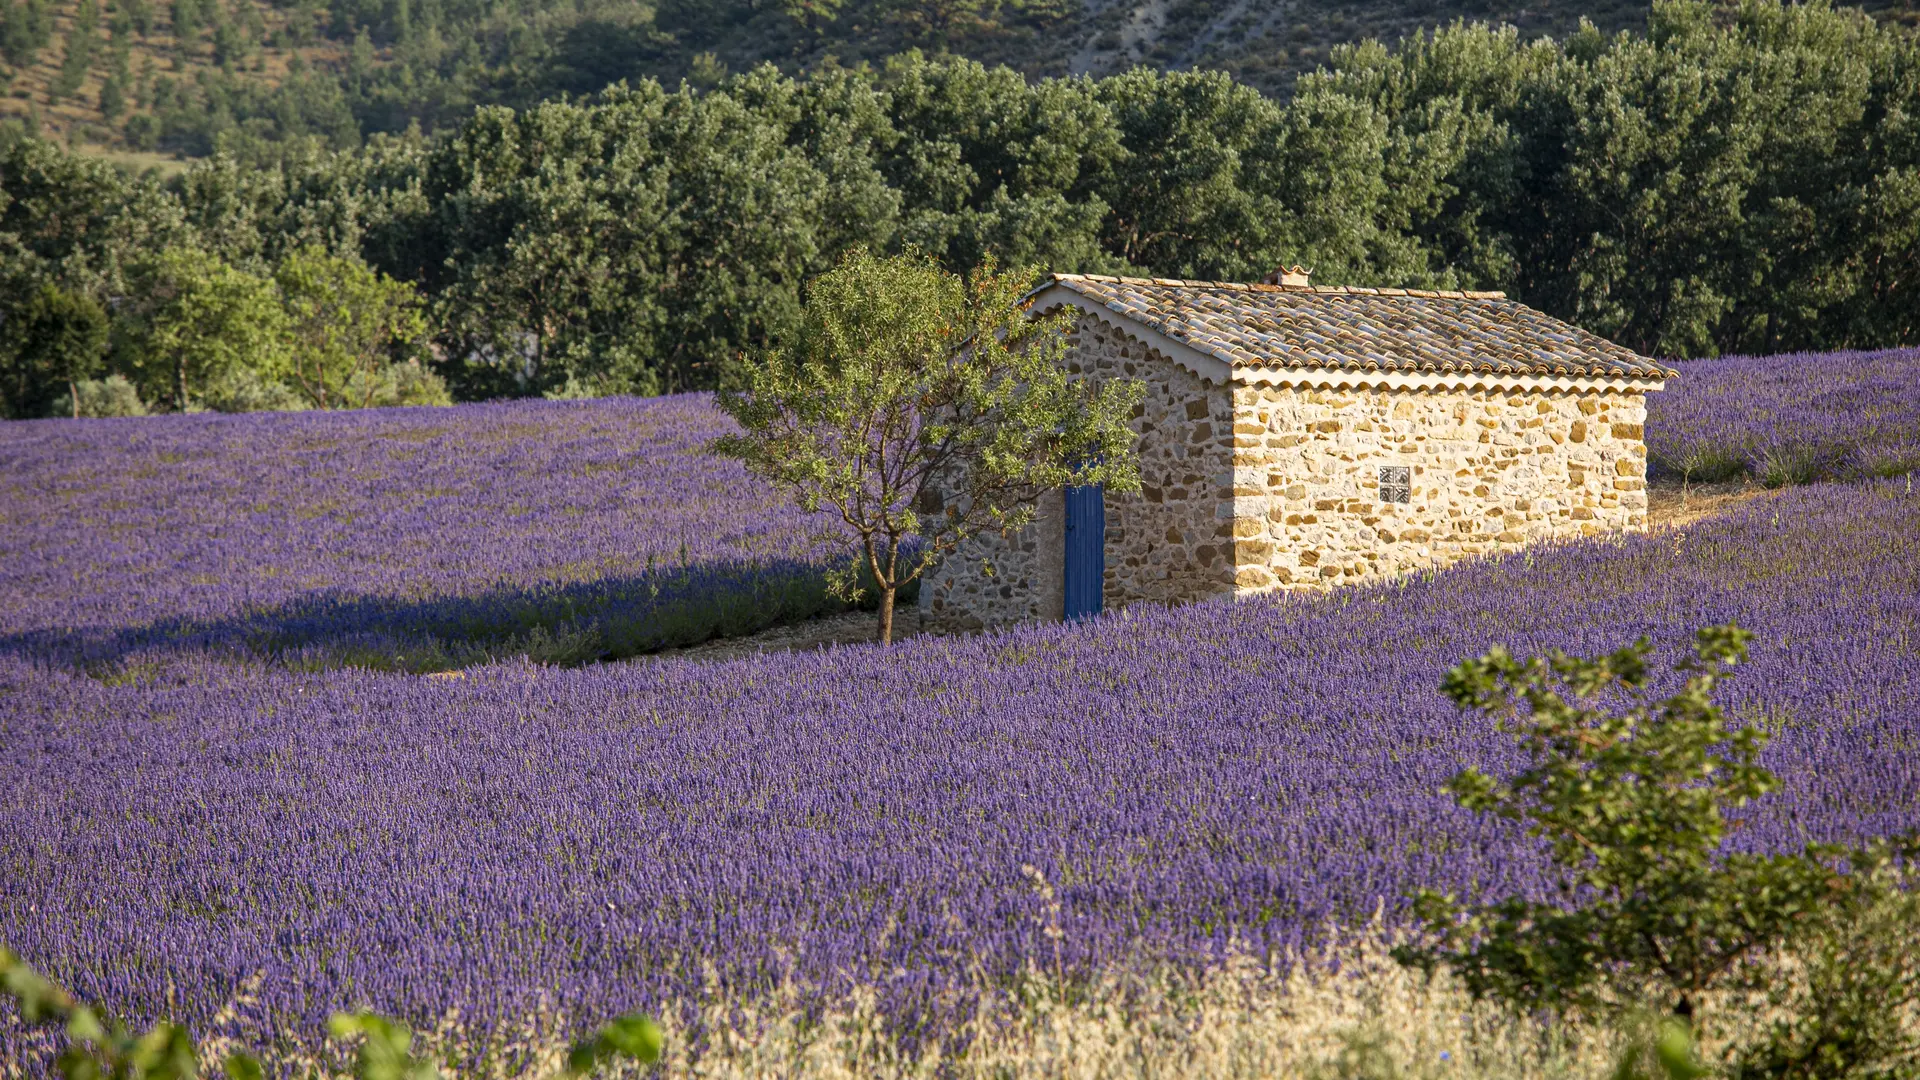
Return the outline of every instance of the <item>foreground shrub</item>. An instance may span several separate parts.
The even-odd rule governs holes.
[[[1447,785],[1462,806],[1526,825],[1528,834],[1548,840],[1561,879],[1558,894],[1546,901],[1517,897],[1472,906],[1424,889],[1413,907],[1436,941],[1400,948],[1398,959],[1428,971],[1444,963],[1472,993],[1525,1010],[1615,1013],[1651,1000],[1692,1024],[1703,996],[1752,976],[1755,959],[1785,949],[1812,950],[1807,980],[1821,991],[1815,1008],[1789,1012],[1765,1045],[1746,1050],[1740,1066],[1759,1075],[1846,1076],[1920,1062],[1920,1045],[1897,1025],[1898,1012],[1920,990],[1915,959],[1876,946],[1873,936],[1852,933],[1868,914],[1905,901],[1906,868],[1920,851],[1915,837],[1857,847],[1810,844],[1797,851],[1771,854],[1727,848],[1729,814],[1781,785],[1757,760],[1766,736],[1757,726],[1732,726],[1711,696],[1723,673],[1746,659],[1749,633],[1731,624],[1698,631],[1694,657],[1677,665],[1685,684],[1658,702],[1650,694],[1647,640],[1590,661],[1560,651],[1522,662],[1499,647],[1450,671],[1445,690],[1459,706],[1492,715],[1523,746],[1529,765],[1502,780],[1470,767]]]

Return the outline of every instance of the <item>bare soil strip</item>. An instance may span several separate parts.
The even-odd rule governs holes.
[[[705,662],[728,660],[757,654],[822,648],[830,645],[870,642],[877,639],[877,614],[865,610],[809,619],[804,622],[774,628],[747,636],[712,640],[687,647],[664,650],[634,659],[649,660],[680,658]],[[896,611],[896,640],[906,637],[912,626],[914,612]]]
[[[1768,489],[1746,480],[1708,484],[1683,485],[1671,479],[1661,479],[1649,484],[1649,527],[1656,528],[1682,526],[1726,513],[1754,500],[1771,497],[1785,489]]]

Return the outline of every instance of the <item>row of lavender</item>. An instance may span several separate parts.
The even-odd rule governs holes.
[[[1920,498],[1904,480],[1787,491],[1695,528],[1546,547],[1428,577],[1333,595],[1137,611],[1076,626],[698,665],[682,661],[566,670],[505,663],[446,682],[368,671],[299,672],[209,664],[118,687],[0,658],[0,936],[86,995],[147,1016],[169,1008],[204,1023],[249,975],[264,974],[256,1020],[276,1039],[312,1038],[328,1010],[359,1002],[425,1021],[454,1006],[479,1024],[519,1015],[548,992],[577,1015],[601,1017],[697,990],[707,963],[737,993],[792,973],[830,988],[851,979],[877,983],[890,1006],[938,1021],[942,993],[975,964],[994,974],[1028,961],[1077,969],[1149,951],[1179,957],[1218,953],[1236,938],[1258,952],[1297,945],[1327,919],[1356,920],[1424,885],[1478,894],[1540,887],[1541,852],[1507,827],[1458,811],[1436,789],[1461,766],[1506,767],[1510,752],[1484,721],[1456,713],[1435,690],[1447,666],[1494,643],[1597,653],[1647,633],[1675,656],[1697,626],[1734,619],[1757,632],[1753,661],[1726,689],[1735,715],[1773,733],[1766,759],[1787,785],[1751,812],[1737,842],[1760,849],[1920,827]],[[1034,866],[1060,891],[1059,941],[1023,867]]]
[[[824,520],[804,515],[735,464],[706,455],[703,447],[730,425],[703,394],[657,400],[617,399],[586,403],[528,402],[438,410],[373,410],[362,413],[170,417],[133,421],[53,421],[0,425],[0,648],[87,662],[209,644],[325,664],[435,670],[494,653],[526,653],[561,662],[625,655],[816,614],[830,606],[821,572],[838,550]]]
[[[1892,477],[1920,468],[1920,348],[1869,352],[1804,353],[1755,357],[1734,356],[1679,364],[1680,377],[1649,400],[1646,434],[1655,466],[1695,481],[1712,481],[1747,475],[1770,486],[1866,476]]]
[[[114,669],[129,657],[211,644],[303,664],[432,670],[515,653],[557,662],[624,656],[819,613],[836,606],[821,589],[821,569],[840,553],[822,519],[810,518],[702,447],[729,424],[702,395],[644,401],[537,402],[335,415],[178,416],[135,421],[51,421],[0,425],[0,648]],[[1649,406],[1648,441],[1657,465],[1704,480],[1745,470],[1774,483],[1826,475],[1895,474],[1920,464],[1920,350],[1723,359],[1691,363]]]

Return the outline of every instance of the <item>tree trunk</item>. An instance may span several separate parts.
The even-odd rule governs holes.
[[[891,584],[881,589],[878,613],[878,622],[879,640],[883,645],[891,643],[896,587]]]
[[[80,417],[77,387],[77,380],[70,378],[69,381],[70,401],[72,418],[76,419]]]

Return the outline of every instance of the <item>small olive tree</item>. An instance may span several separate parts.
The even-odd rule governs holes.
[[[1011,531],[1030,523],[1039,494],[1062,486],[1101,484],[1120,492],[1140,486],[1129,419],[1144,392],[1137,380],[1100,383],[1071,379],[1064,363],[1069,316],[1033,316],[1022,303],[1036,275],[1000,272],[991,261],[965,276],[951,274],[918,252],[884,258],[856,249],[810,286],[802,322],[788,344],[768,350],[745,371],[743,388],[720,394],[720,406],[741,424],[742,433],[717,440],[714,448],[795,495],[808,512],[829,508],[853,531],[861,550],[860,564],[833,578],[833,588],[848,600],[860,598],[859,572],[869,573],[878,595],[879,637],[890,642],[895,596],[942,557],[984,530]]]

